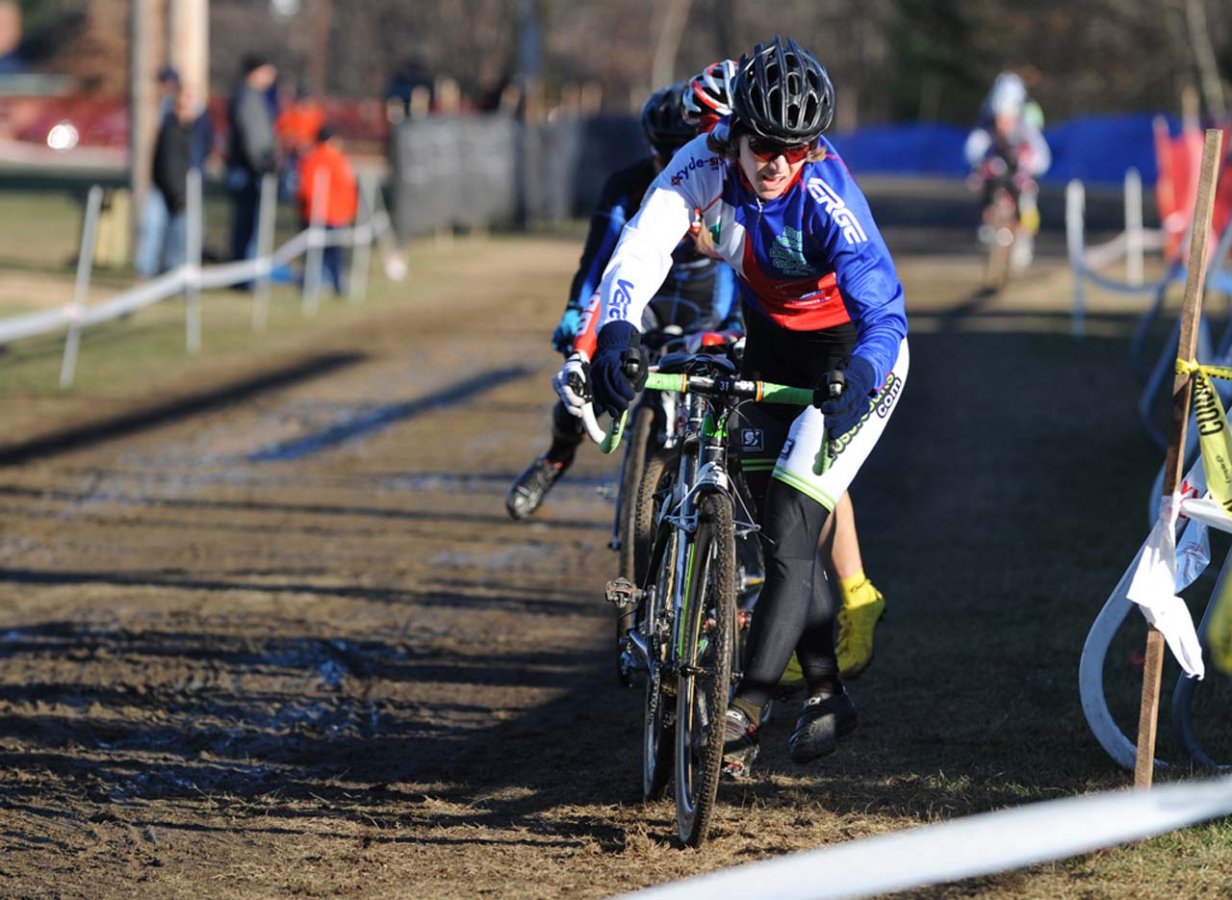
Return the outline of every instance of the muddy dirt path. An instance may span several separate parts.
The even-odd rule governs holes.
[[[1059,551],[1082,536],[1080,523],[1047,520],[1110,450],[1099,477],[1131,482],[1150,463],[1124,399],[1088,426],[1056,390],[1080,404],[1118,389],[1125,351],[1120,336],[1073,346],[1057,308],[1066,282],[1046,263],[1020,296],[968,303],[978,266],[964,257],[904,260],[919,306],[908,397],[856,494],[869,566],[892,603],[876,668],[855,688],[864,715],[860,731],[836,758],[807,771],[786,760],[784,723],[769,730],[759,779],[723,789],[715,839],[699,853],[674,849],[671,804],[639,804],[640,695],[613,684],[609,614],[598,594],[609,573],[610,463],[587,452],[535,522],[510,523],[501,502],[508,482],[544,441],[553,358],[544,345],[577,254],[573,244],[526,240],[471,244],[454,299],[371,318],[332,343],[353,353],[339,365],[172,420],[0,469],[0,894],[11,896],[600,896],[734,863],[1116,780],[1082,726],[1070,680],[1084,628],[1110,583],[1090,555],[1115,567],[1143,519],[1144,493],[1110,501],[1123,526],[1086,538],[1083,559]],[[1005,629],[1044,606],[1061,619],[1051,646],[964,640],[959,630]],[[1047,894],[1068,868],[989,882],[998,891]],[[1051,550],[1060,568],[1044,585],[1036,553]],[[1052,411],[1044,435],[1022,411]],[[1013,679],[971,678],[984,663]],[[1041,715],[1056,725],[1031,741]]]

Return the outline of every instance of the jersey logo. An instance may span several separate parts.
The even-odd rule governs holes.
[[[785,276],[792,277],[806,277],[812,274],[803,251],[803,236],[802,232],[789,226],[785,226],[782,234],[776,236],[774,244],[769,248],[770,259]]]
[[[610,303],[610,307],[606,317],[608,321],[621,320],[625,319],[632,300],[630,292],[634,286],[629,280],[619,279]]]
[[[841,229],[844,236],[851,245],[859,244],[867,241],[867,236],[856,215],[834,189],[818,177],[808,178],[807,187],[810,194],[825,210]]]
[[[877,397],[876,414],[882,418],[888,417],[893,410],[902,388],[903,380],[891,372]]]
[[[762,429],[749,428],[741,429],[742,447],[743,451],[764,451],[764,433]]]
[[[678,186],[695,170],[703,168],[708,168],[713,171],[719,168],[722,164],[722,159],[716,156],[712,156],[700,160],[695,157],[690,159],[689,163],[672,174],[670,181],[672,186]]]

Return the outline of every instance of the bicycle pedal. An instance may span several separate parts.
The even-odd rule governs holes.
[[[643,592],[634,585],[628,578],[618,577],[607,584],[605,591],[605,598],[608,602],[621,609],[631,608],[641,599]]]

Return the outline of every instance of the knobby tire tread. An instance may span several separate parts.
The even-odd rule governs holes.
[[[680,676],[678,684],[676,728],[676,787],[678,835],[684,845],[695,847],[703,842],[713,821],[718,785],[721,776],[725,718],[730,688],[736,624],[736,594],[737,590],[734,530],[730,499],[720,494],[707,494],[699,502],[699,523],[695,538],[695,567],[689,605],[684,663],[695,662],[697,642],[708,610],[713,610],[714,623],[709,635],[709,646],[716,649],[704,660],[712,670],[711,677],[698,679],[697,689],[704,690],[709,719],[692,780],[694,785],[693,798],[688,798],[688,780],[682,771],[686,752],[691,752],[692,739],[684,725],[692,720],[687,705],[693,692],[687,689],[689,676]],[[705,563],[713,546],[714,556],[709,565],[708,580]]]
[[[643,756],[643,801],[650,802],[662,799],[671,780],[673,755],[675,743],[674,719],[676,713],[673,697],[655,686],[655,682],[648,671],[645,683],[642,750]],[[675,558],[672,548],[674,531],[665,530],[662,536],[663,545],[652,579],[647,578],[646,588],[654,587],[655,600],[645,599],[639,614],[639,627],[643,635],[649,637],[656,629],[659,612],[669,600],[672,578],[670,574]],[[654,729],[658,729],[658,742],[653,750],[650,745]],[[652,654],[660,648],[656,638],[652,645]],[[657,702],[657,709],[652,710],[652,704]]]

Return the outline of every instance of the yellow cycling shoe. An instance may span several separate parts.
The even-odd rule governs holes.
[[[842,606],[837,616],[838,625],[837,656],[841,677],[849,679],[859,676],[872,661],[874,629],[885,612],[885,598],[867,579],[860,579],[856,585],[849,585],[845,579],[841,584]]]

